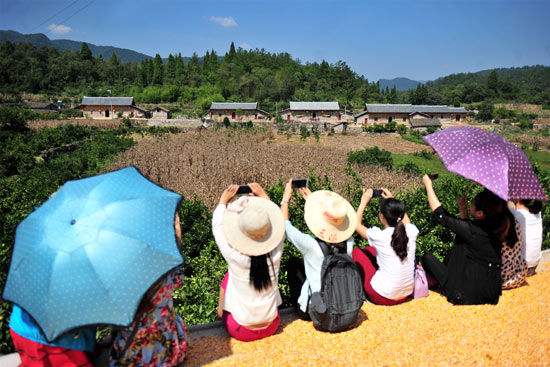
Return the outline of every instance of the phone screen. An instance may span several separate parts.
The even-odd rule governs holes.
[[[239,185],[239,187],[236,193],[237,194],[247,194],[252,192],[249,186],[245,184],[246,185]]]
[[[374,189],[373,192],[373,196],[371,197],[376,198],[382,197],[382,195],[383,191],[379,189]]]
[[[300,188],[307,187],[308,185],[308,178],[299,178],[297,179],[293,179],[292,182],[292,187],[295,188]]]

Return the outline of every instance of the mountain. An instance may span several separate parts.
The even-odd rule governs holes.
[[[83,42],[64,39],[51,40],[45,35],[41,33],[33,34],[23,34],[10,30],[0,30],[0,43],[7,41],[14,43],[30,43],[39,48],[43,46],[50,47],[54,47],[61,51],[68,50],[75,51],[79,51]],[[94,56],[98,56],[101,55],[104,59],[108,59],[114,52],[122,62],[134,61],[139,63],[144,59],[153,57],[129,49],[119,48],[111,46],[100,46],[88,43],[89,48]]]
[[[390,89],[392,89],[394,85],[398,91],[402,91],[406,90],[415,89],[418,85],[424,82],[417,81],[402,77],[398,77],[390,80],[386,79],[380,79],[379,84],[381,89],[385,89],[387,87]]]

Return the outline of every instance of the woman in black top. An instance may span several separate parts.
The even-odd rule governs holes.
[[[508,230],[507,223],[504,223],[498,197],[486,189],[474,198],[470,207],[470,213],[475,220],[459,219],[446,212],[441,205],[433,189],[432,182],[428,175],[424,175],[423,180],[427,192],[429,204],[435,221],[448,228],[455,233],[454,245],[451,249],[443,265],[432,253],[426,253],[422,258],[422,263],[427,273],[436,279],[446,296],[448,301],[454,304],[497,304],[501,293],[501,250],[502,242],[499,238],[503,231]],[[466,207],[467,203],[463,199],[458,202],[463,219],[467,217]]]

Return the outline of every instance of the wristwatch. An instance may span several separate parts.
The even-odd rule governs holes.
[[[289,201],[284,201],[284,200],[280,202],[280,206],[284,205],[285,204],[289,204]]]

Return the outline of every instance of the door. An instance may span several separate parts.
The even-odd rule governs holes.
[[[105,110],[105,117],[109,117],[109,113],[110,111],[109,110]]]

